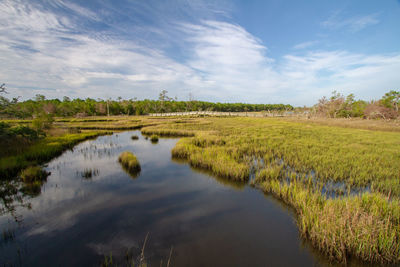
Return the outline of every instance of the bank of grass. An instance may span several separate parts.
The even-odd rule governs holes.
[[[331,259],[344,263],[350,258],[354,257],[371,263],[398,263],[400,259],[400,202],[397,197],[389,201],[387,196],[380,193],[365,193],[358,195],[348,195],[344,197],[328,198],[323,194],[320,187],[311,182],[311,177],[301,177],[294,175],[287,175],[283,176],[282,167],[275,164],[258,172],[254,184],[265,192],[273,195],[295,209],[300,232],[303,237],[311,241],[314,246]]]
[[[21,178],[24,183],[28,183],[41,182],[45,180],[47,178],[48,174],[48,173],[39,166],[29,166],[21,172]]]
[[[157,126],[157,131],[190,131],[196,135],[190,138],[181,138],[172,151],[172,157],[184,159],[193,166],[210,170],[213,174],[235,180],[246,180],[253,174],[256,178],[251,182],[255,186],[292,206],[296,210],[300,233],[318,249],[330,258],[344,263],[349,259],[354,258],[373,263],[400,263],[400,184],[399,180],[400,168],[400,136],[394,128],[393,132],[356,129],[311,123],[297,122],[279,119],[245,118],[207,118],[208,124],[178,124]],[[327,183],[342,184],[349,189],[341,194],[327,195],[323,189]],[[255,169],[255,161],[263,163]]]
[[[188,137],[193,136],[196,134],[192,131],[186,130],[179,130],[173,129],[167,128],[169,129],[164,128],[154,127],[146,127],[141,130],[141,133],[144,135],[150,136],[151,135],[157,135],[163,137]]]
[[[140,163],[139,162],[134,154],[128,151],[124,151],[126,152],[122,152],[119,157],[118,160],[124,168],[124,169],[130,173],[134,174],[139,172],[141,169]]]
[[[73,134],[64,134],[60,136],[48,136],[28,146],[19,153],[18,154],[0,158],[0,176],[3,179],[15,177],[21,170],[27,167],[43,163],[59,155],[66,150],[71,148],[81,141],[91,139],[104,134],[108,134],[111,132],[100,131],[95,132],[89,132]]]

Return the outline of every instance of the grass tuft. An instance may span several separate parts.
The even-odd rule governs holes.
[[[118,160],[121,164],[128,172],[132,173],[136,173],[140,171],[141,169],[140,163],[139,162],[134,154],[128,151],[124,151],[126,152],[122,152],[119,157]]]
[[[23,181],[23,182],[28,183],[41,182],[47,179],[47,177],[49,174],[49,173],[38,166],[30,166],[22,171],[21,173],[21,177]]]
[[[159,137],[156,135],[151,135],[150,137],[150,141],[154,143],[158,142],[159,141]]]

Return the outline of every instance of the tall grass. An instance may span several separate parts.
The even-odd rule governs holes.
[[[67,134],[60,136],[51,136],[40,140],[32,145],[28,146],[20,153],[16,155],[0,158],[0,175],[3,179],[15,177],[19,172],[21,170],[29,166],[43,163],[59,155],[65,150],[70,149],[78,143],[85,140],[94,138],[100,135],[110,133],[108,132],[88,132],[90,133],[71,134]]]
[[[298,214],[298,225],[303,237],[311,241],[313,245],[332,259],[343,262],[353,257],[372,263],[400,263],[400,185],[399,181],[400,165],[400,136],[396,133],[327,126],[274,119],[229,118],[217,119],[208,118],[209,124],[197,125],[193,124],[165,125],[163,130],[185,131],[189,129],[195,133],[195,137],[181,139],[172,150],[173,157],[186,159],[191,165],[209,170],[216,175],[227,177],[233,180],[247,180],[253,163],[251,159],[261,158],[263,163],[256,173],[252,183],[259,188],[292,206]],[[323,190],[329,183],[340,183],[350,190],[328,199]],[[352,194],[360,188],[367,188],[364,193]]]
[[[400,200],[387,201],[387,197],[379,193],[365,193],[361,195],[349,196],[343,198],[327,199],[316,189],[300,181],[294,180],[289,184],[268,176],[267,180],[259,183],[262,190],[275,196],[295,208],[298,215],[298,225],[302,236],[310,240],[312,244],[331,259],[346,263],[347,259],[352,256],[369,262],[396,263],[400,262]]]

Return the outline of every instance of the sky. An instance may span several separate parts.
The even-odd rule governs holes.
[[[6,83],[8,98],[20,96],[24,100],[42,94],[49,98],[96,98],[157,99],[161,90],[167,90],[169,96],[182,100],[192,99],[215,102],[274,103],[292,104],[296,106],[313,105],[323,96],[329,96],[335,90],[345,95],[352,93],[359,99],[369,100],[378,99],[390,90],[400,90],[400,0],[310,0],[304,1],[284,0],[75,0],[0,0],[0,83]]]

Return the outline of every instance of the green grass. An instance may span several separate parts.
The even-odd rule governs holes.
[[[172,150],[172,157],[184,159],[194,166],[209,170],[216,175],[239,181],[247,180],[253,171],[256,178],[252,181],[253,185],[285,202],[295,209],[300,231],[315,247],[332,259],[343,262],[353,257],[372,263],[400,263],[400,185],[399,181],[400,167],[400,135],[396,132],[357,129],[326,125],[315,123],[298,122],[276,119],[242,118],[206,118],[203,123],[166,124],[155,127],[158,132],[183,132],[190,131],[195,137],[181,139]],[[341,184],[349,190],[335,189],[333,198],[328,198],[323,189],[329,184]],[[254,159],[263,164],[254,169]],[[362,127],[368,127],[365,122]]]
[[[128,151],[124,151],[126,152],[122,152],[119,157],[118,160],[124,168],[126,170],[130,173],[138,173],[141,169],[140,163],[139,162],[134,154]]]
[[[158,142],[159,138],[157,135],[154,134],[150,136],[150,141],[154,143]]]
[[[165,129],[154,127],[146,127],[141,130],[141,133],[144,135],[153,135],[153,134],[164,137],[183,137],[194,136],[195,134],[194,132],[186,130]]]
[[[41,167],[37,166],[29,166],[29,167],[23,170],[20,175],[24,183],[31,183],[41,181],[39,182],[46,180],[46,179],[49,174],[49,173],[42,169]]]
[[[0,175],[3,179],[15,177],[21,170],[29,166],[40,164],[46,162],[59,155],[66,150],[70,149],[78,143],[85,140],[91,139],[103,134],[109,134],[109,132],[86,132],[88,133],[70,134],[65,134],[61,136],[51,136],[43,138],[31,145],[26,147],[20,154],[0,158]]]

